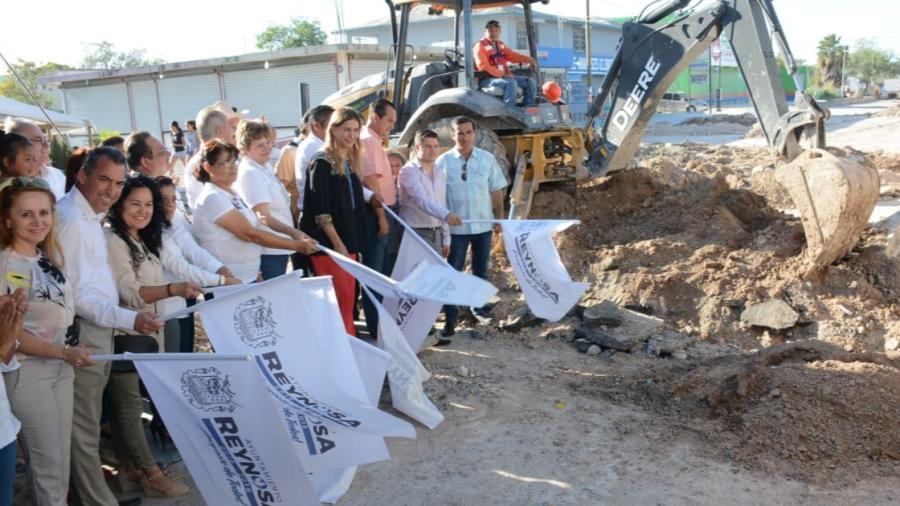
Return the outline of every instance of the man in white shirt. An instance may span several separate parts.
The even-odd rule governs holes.
[[[9,133],[16,133],[28,139],[33,146],[35,162],[41,167],[40,176],[48,182],[51,191],[58,201],[65,195],[65,176],[64,172],[50,165],[50,156],[49,141],[39,126],[30,120],[22,118],[9,118],[5,120],[4,130]]]
[[[140,131],[130,134],[125,142],[125,149],[128,167],[134,172],[153,179],[157,177],[167,175],[171,153],[161,142],[146,131]]]
[[[119,307],[119,297],[116,282],[109,266],[106,242],[101,222],[106,212],[120,196],[126,177],[125,158],[118,150],[101,146],[90,153],[77,176],[76,184],[58,205],[59,222],[58,235],[64,254],[64,261],[68,278],[74,289],[78,341],[94,354],[107,354],[113,351],[113,335],[123,333],[152,334],[164,324],[152,313],[137,312]],[[98,505],[117,505],[117,500],[106,485],[99,458],[99,433],[102,393],[107,381],[110,369],[110,362],[101,362],[96,365],[78,368],[75,373],[73,425],[71,447],[71,476],[75,491],[83,504]]]
[[[203,184],[197,180],[196,172],[199,168],[203,152],[203,144],[212,139],[218,139],[236,146],[236,127],[241,118],[241,114],[233,112],[225,103],[221,101],[204,108],[196,115],[196,123],[201,144],[196,152],[187,163],[184,173],[184,182],[189,208],[195,208],[197,198],[202,190]]]
[[[324,141],[330,119],[334,111],[332,107],[325,105],[319,105],[308,112],[304,119],[308,129],[308,134],[298,146],[295,161],[295,174],[299,195],[296,207],[302,211],[307,168],[314,155],[324,147]]]

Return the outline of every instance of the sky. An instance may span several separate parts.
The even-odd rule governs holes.
[[[131,15],[123,8],[123,17],[116,19],[98,9],[88,9],[79,2],[52,0],[41,4],[40,10],[28,2],[14,1],[4,2],[4,24],[0,41],[0,52],[11,62],[21,59],[40,62],[54,62],[77,65],[83,55],[83,44],[109,39],[118,50],[145,49],[148,56],[174,62],[242,54],[256,51],[255,36],[270,24],[286,24],[291,16],[318,20],[327,32],[337,31],[336,2],[343,5],[344,25],[349,27],[389,16],[384,0],[269,0],[260,4],[219,3],[214,7],[205,1],[155,0],[138,14]],[[828,33],[836,33],[852,48],[860,38],[873,38],[879,45],[900,55],[900,32],[895,28],[900,15],[900,3],[896,0],[775,0],[774,4],[795,56],[810,62],[815,61],[817,42]],[[586,1],[590,2],[591,16],[616,17],[635,15],[644,5],[643,1],[623,0],[550,0],[549,5],[536,7],[541,11],[572,16],[584,16]],[[238,10],[231,5],[250,5]],[[221,34],[213,33],[219,27]]]

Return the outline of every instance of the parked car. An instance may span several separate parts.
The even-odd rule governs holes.
[[[660,112],[694,112],[708,109],[708,104],[705,100],[691,99],[689,100],[686,94],[678,92],[666,92],[663,96],[657,109]]]

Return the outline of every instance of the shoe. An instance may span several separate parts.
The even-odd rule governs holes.
[[[478,322],[482,324],[487,324],[491,323],[493,319],[489,311],[483,308],[475,308],[472,312],[473,315]]]
[[[455,333],[455,323],[446,323],[440,334],[441,338],[447,338],[452,337]],[[439,340],[440,342],[440,337]]]
[[[142,487],[147,497],[168,498],[183,496],[189,492],[190,488],[183,484],[175,482],[164,473],[162,473],[152,478],[147,478],[142,481]],[[164,489],[156,488],[151,484],[162,484],[163,481],[167,481],[170,485]]]
[[[437,337],[435,343],[431,346],[437,347],[441,347],[448,346],[453,341],[449,338],[445,337]]]
[[[131,498],[118,500],[118,506],[137,506],[142,503],[142,499],[139,497],[133,497]]]

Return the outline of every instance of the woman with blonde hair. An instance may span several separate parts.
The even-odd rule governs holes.
[[[17,370],[13,364],[4,375],[12,411],[22,424],[20,437],[28,465],[29,482],[34,505],[65,505],[69,479],[70,442],[72,426],[74,373],[73,368],[95,364],[87,350],[74,344],[75,336],[66,335],[74,319],[74,296],[63,270],[62,254],[55,233],[55,198],[47,182],[43,178],[26,176],[13,178],[3,183],[0,193],[0,267],[4,274],[0,282],[0,294],[22,289],[27,293],[27,304],[22,331],[18,333]]]
[[[331,117],[323,150],[317,154],[310,163],[304,189],[304,208],[300,223],[300,229],[326,247],[355,260],[359,260],[359,255],[365,243],[366,203],[361,182],[362,176],[360,132],[363,122],[361,116],[353,109],[345,107],[336,110]],[[355,279],[338,266],[331,258],[321,252],[310,256],[310,264],[315,275],[331,275],[347,333],[356,336],[352,313],[355,300]]]

